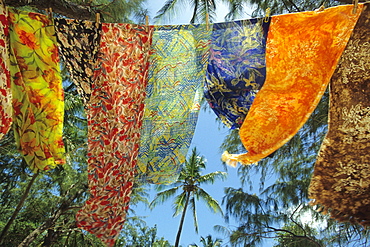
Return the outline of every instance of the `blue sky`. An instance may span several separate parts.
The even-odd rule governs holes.
[[[223,171],[224,168],[220,159],[221,155],[219,151],[219,147],[228,131],[226,128],[219,129],[219,125],[216,121],[213,113],[201,111],[196,130],[192,143],[192,147],[196,146],[198,150],[207,160],[207,169],[204,174],[215,171]],[[200,200],[197,204],[199,231],[198,235],[195,233],[191,211],[188,212],[184,225],[181,239],[181,243],[184,247],[192,243],[199,243],[200,236],[206,236],[210,234],[214,237],[224,238],[221,234],[216,234],[213,230],[213,225],[226,225],[221,215],[212,213]],[[176,236],[180,219],[180,215],[172,219],[173,211],[170,199],[167,203],[158,206],[152,210],[141,208],[135,209],[137,213],[142,216],[148,216],[145,220],[149,226],[157,225],[159,237],[163,236],[173,244]],[[223,194],[224,187],[240,187],[240,183],[237,177],[235,168],[228,168],[228,179],[224,181],[218,181],[217,183],[203,187],[208,193],[221,203]],[[155,197],[155,192],[151,192],[151,200]]]
[[[221,161],[221,152],[219,148],[224,138],[228,134],[228,129],[222,126],[215,120],[216,116],[211,112],[201,110],[195,133],[190,150],[195,146],[198,150],[207,160],[207,169],[204,174],[215,171],[225,171]],[[205,237],[210,234],[214,238],[219,238],[224,239],[223,244],[227,243],[227,239],[219,233],[214,232],[213,227],[216,225],[222,225],[227,226],[221,215],[212,213],[200,200],[197,204],[199,230],[199,234],[195,233],[191,212],[189,210],[185,220],[181,240],[182,247],[185,247],[193,243],[199,244],[200,236]],[[172,217],[173,213],[171,199],[167,203],[158,206],[154,209],[150,210],[144,207],[133,208],[139,216],[146,216],[145,220],[148,226],[152,226],[157,225],[157,236],[165,238],[174,244],[180,220],[180,215],[174,218]],[[231,187],[238,188],[241,186],[237,174],[237,169],[229,167],[228,170],[228,179],[224,181],[220,181],[213,185],[204,186],[204,189],[212,196],[221,203],[223,195],[224,187]],[[180,14],[174,18],[169,22],[161,24],[188,24],[191,17],[191,11],[189,6],[181,6]],[[152,18],[155,14],[165,2],[164,0],[149,0],[147,5],[150,10],[150,24],[154,24]],[[216,22],[224,22],[223,16],[228,12],[225,6],[220,6],[217,12],[218,16]],[[150,200],[154,198],[156,192],[152,192]],[[250,18],[246,14],[245,19]],[[229,224],[236,226],[234,223]]]

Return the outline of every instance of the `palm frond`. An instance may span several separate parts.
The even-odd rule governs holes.
[[[155,22],[160,22],[165,20],[169,20],[175,16],[178,8],[177,9],[178,0],[167,0],[161,9],[157,12],[155,17],[153,18],[157,21]]]
[[[175,197],[174,204],[173,203],[174,212],[173,217],[175,217],[181,213],[185,208],[186,200],[188,195],[184,190],[181,194]]]
[[[209,173],[198,178],[197,180],[199,183],[200,184],[212,184],[217,180],[219,179],[223,181],[226,179],[228,174],[225,172],[217,171],[215,172]]]
[[[199,3],[198,20],[202,23],[206,23],[206,17],[208,13],[208,15],[209,21],[212,22],[215,20],[216,14],[216,8],[215,1],[211,0],[200,0]]]
[[[229,12],[225,17],[226,20],[229,21],[234,20],[240,18],[240,16],[242,16],[244,12],[244,5],[246,1],[240,0],[223,0],[223,2],[227,4],[229,7]]]
[[[149,206],[151,209],[158,205],[163,203],[168,199],[176,194],[176,193],[180,187],[176,187],[157,193],[157,194],[153,200],[149,205]]]
[[[197,196],[202,200],[203,200],[208,208],[215,213],[221,213],[222,217],[223,216],[223,212],[221,207],[217,200],[216,200],[204,190],[200,188],[198,188],[197,192]]]
[[[197,215],[196,206],[195,199],[193,196],[190,200],[190,207],[192,211],[193,219],[194,224],[195,232],[198,233],[198,224]]]

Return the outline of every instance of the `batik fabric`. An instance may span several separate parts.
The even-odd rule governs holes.
[[[156,26],[153,35],[153,41],[150,59],[149,78],[145,103],[145,109],[138,164],[138,171],[140,176],[150,183],[167,184],[174,182],[178,177],[190,145],[194,132],[200,107],[200,101],[205,73],[205,65],[208,58],[209,44],[209,32],[204,25],[176,25],[174,26]]]
[[[100,36],[101,24],[94,22],[82,20],[76,20],[61,18],[56,18],[54,21],[60,54],[67,67],[71,78],[77,89],[77,91],[82,98],[85,106],[89,101],[91,93],[91,87],[94,77],[94,71],[99,68],[98,60],[98,56],[100,40]]]
[[[144,107],[145,90],[147,83],[148,60],[151,37],[151,30],[141,26],[126,24],[113,24],[103,23],[100,50],[101,54],[99,59],[101,63],[101,69],[95,71],[95,81],[92,87],[92,92],[88,109],[88,181],[90,196],[84,206],[77,214],[77,226],[97,236],[108,246],[113,246],[122,228],[129,205],[131,189],[133,185],[139,147],[140,132]]]
[[[329,128],[327,135],[323,142],[316,162],[312,179],[309,189],[309,197],[313,199],[313,204],[318,204],[320,210],[330,214],[332,218],[341,221],[348,221],[370,227],[370,109],[370,45],[370,5],[366,4],[345,50],[330,83]]]
[[[0,139],[7,133],[10,128],[12,121],[12,96],[10,86],[9,57],[8,53],[9,45],[9,27],[7,17],[8,16],[6,8],[3,2],[4,1],[0,1]]]
[[[266,80],[264,85],[257,95],[240,129],[239,134],[242,142],[248,153],[236,155],[231,155],[225,152],[222,159],[229,164],[234,166],[238,162],[245,164],[254,163],[274,152],[292,138],[304,124],[319,102],[335,69],[340,56],[346,45],[355,24],[360,14],[362,6],[360,6],[356,14],[352,14],[353,5],[345,5],[331,8],[321,11],[315,11],[273,16],[271,21],[266,48]]]
[[[12,103],[14,111],[13,112],[14,132],[17,145],[26,162],[32,171],[47,170],[55,167],[56,165],[65,163],[65,151],[62,136],[64,109],[64,96],[60,72],[58,50],[56,43],[54,28],[51,20],[44,15],[9,8],[10,44],[11,51],[10,58],[11,85],[13,97]]]
[[[232,129],[240,127],[258,91],[262,86],[265,80],[266,72],[265,55],[266,41],[270,18],[263,18],[213,24],[213,28],[211,36],[210,55],[207,71],[204,90],[204,95],[213,111],[224,124]]]

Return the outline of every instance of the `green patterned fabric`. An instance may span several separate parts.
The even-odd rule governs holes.
[[[175,26],[156,26],[153,35],[149,72],[149,79],[146,98],[142,133],[138,164],[138,174],[150,183],[168,184],[176,180],[183,164],[194,133],[200,107],[200,100],[203,88],[202,87],[205,76],[205,68],[208,57],[210,33],[204,25],[179,25]]]

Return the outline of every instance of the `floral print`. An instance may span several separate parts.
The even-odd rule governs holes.
[[[72,81],[76,85],[77,90],[86,106],[89,101],[91,93],[91,87],[94,77],[94,71],[99,68],[98,60],[98,56],[100,40],[100,36],[101,24],[93,22],[81,20],[74,20],[61,18],[57,18],[54,20],[59,49],[60,53],[70,73]]]
[[[370,4],[365,4],[363,10],[345,50],[331,80],[330,85],[329,130],[324,140],[316,162],[312,179],[309,189],[309,197],[313,199],[312,204],[319,204],[319,210],[329,214],[333,218],[340,221],[348,221],[370,227],[370,145],[369,141],[370,137],[370,85],[370,29],[369,25],[370,13]]]
[[[356,14],[352,14],[353,6],[343,5],[320,11],[313,11],[273,16],[271,21],[266,48],[266,80],[264,85],[257,95],[240,129],[240,137],[248,153],[237,155],[231,155],[225,152],[222,159],[229,164],[234,165],[238,162],[245,164],[254,163],[274,152],[294,136],[310,116],[325,91],[339,59],[347,43],[361,11],[361,6]]]
[[[11,126],[12,120],[12,96],[10,88],[9,56],[8,52],[9,47],[9,29],[7,17],[7,12],[5,7],[3,1],[0,0],[0,139],[7,133]]]
[[[122,228],[129,205],[131,189],[133,185],[139,147],[140,131],[144,108],[145,89],[147,84],[148,61],[151,38],[151,29],[141,26],[126,24],[111,24],[103,23],[100,48],[101,53],[100,57],[101,69],[95,71],[95,79],[92,89],[90,101],[88,105],[88,176],[90,197],[83,208],[76,215],[78,227],[96,235],[108,246],[113,246]]]
[[[205,67],[208,57],[210,33],[204,25],[180,25],[176,26],[156,26],[153,35],[152,53],[150,57],[149,78],[143,125],[138,164],[138,172],[142,179],[151,183],[166,184],[176,181],[189,148],[194,132],[200,107],[200,100],[202,89],[202,85],[205,75]]]
[[[25,160],[32,171],[47,170],[53,168],[57,165],[65,163],[65,152],[62,137],[64,110],[64,96],[59,64],[58,49],[56,45],[54,28],[51,21],[44,15],[22,11],[11,8],[9,8],[10,44],[10,59],[11,85],[13,97],[12,103],[13,107],[14,132],[17,145]]]
[[[265,53],[267,33],[270,21],[263,18],[213,24],[210,54],[209,62],[207,66],[204,95],[213,111],[225,125],[233,129],[240,127],[258,91],[262,86],[265,80],[266,72]]]

